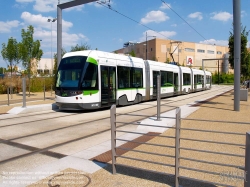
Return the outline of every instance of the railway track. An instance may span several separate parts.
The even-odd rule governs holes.
[[[28,121],[16,123],[12,123],[0,126],[2,132],[9,128],[14,128],[23,126],[32,125],[40,122],[39,126],[39,130],[36,132],[27,132],[20,135],[14,135],[10,138],[5,138],[1,136],[0,143],[14,147],[30,151],[31,152],[23,154],[16,156],[11,156],[6,159],[0,160],[0,166],[3,164],[10,163],[18,159],[23,159],[29,156],[39,154],[43,154],[57,158],[61,158],[68,155],[54,152],[50,150],[72,143],[92,137],[110,131],[109,120],[109,113],[104,109],[96,111],[92,111],[69,114],[68,112],[59,112],[61,113],[53,112],[46,112],[38,114],[24,115],[18,115],[15,117],[0,119],[1,122],[5,121],[6,123],[14,119],[20,121],[24,119]],[[135,116],[131,117],[131,119],[123,114],[131,114],[136,113],[147,114],[148,116],[152,116],[156,115],[156,110],[151,110],[157,106],[151,102],[143,102],[144,108],[137,110],[132,107],[134,105],[128,106],[132,109],[127,113],[121,113],[117,114],[117,120],[122,121],[125,117],[127,122],[137,122],[142,120],[146,118],[146,116]],[[77,119],[84,115],[96,115],[100,113],[105,113],[105,115],[94,120],[91,117],[83,122],[77,123],[73,121],[70,124],[63,126],[54,125],[49,129],[45,129],[41,128],[42,124],[47,123],[54,124],[56,120],[60,119],[73,118]],[[176,98],[168,98],[162,99],[161,104],[161,112],[163,113],[178,107],[177,103],[182,102],[187,100],[187,98],[180,96]],[[71,130],[78,129],[86,129],[90,126],[97,129],[95,131],[91,130],[87,133],[80,134],[74,137],[64,139],[59,142],[53,141],[53,137],[64,135],[68,132],[74,132]],[[215,89],[209,90],[205,92],[199,92],[190,94],[188,99],[191,100],[198,98],[201,96],[206,98],[207,96],[212,95],[221,91],[225,90],[225,86],[219,89]],[[28,143],[32,139],[39,139],[41,136],[46,137],[47,134],[47,138],[51,140],[51,144],[48,146],[38,146],[26,145],[29,144],[22,140],[27,140]],[[123,108],[127,110],[127,107],[118,107],[121,111]],[[35,118],[38,117],[42,119],[37,119],[29,120],[29,118]],[[41,114],[46,116],[46,118],[41,118]],[[53,117],[54,114],[61,115],[59,116]],[[118,127],[123,127],[126,125],[121,125]],[[51,113],[53,116],[48,117]],[[103,127],[102,124],[106,124]]]

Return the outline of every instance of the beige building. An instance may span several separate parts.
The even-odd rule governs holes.
[[[136,57],[163,62],[175,62],[182,66],[190,66],[193,68],[199,69],[202,68],[202,61],[204,60],[204,65],[204,69],[213,72],[218,71],[218,66],[219,68],[219,72],[234,72],[230,67],[228,60],[227,61],[229,48],[225,46],[210,45],[206,44],[188,42],[168,40],[156,38],[147,41],[147,42],[136,43],[128,42],[124,44],[124,48],[114,51],[115,53],[130,54],[133,50]],[[223,59],[221,60],[205,60],[203,59]],[[147,48],[147,55],[146,52],[146,46]],[[219,61],[219,67],[218,65]]]
[[[31,63],[31,69],[32,75],[40,76],[41,75],[49,75],[53,74],[54,63],[54,59],[46,58],[41,58],[40,61],[36,61],[35,58]]]

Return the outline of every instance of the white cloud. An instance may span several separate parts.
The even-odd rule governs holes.
[[[36,0],[36,2],[34,6],[33,5],[34,10],[38,11],[39,12],[48,12],[55,11],[57,6],[57,2],[58,4],[57,0]]]
[[[200,12],[194,12],[196,13],[192,13],[187,16],[190,18],[201,20],[203,19],[202,13]]]
[[[142,34],[144,35],[138,40],[141,42],[145,41],[146,39],[146,32],[147,34],[147,40],[149,40],[155,38],[169,39],[177,34],[175,31],[165,31],[155,32],[151,30],[148,30]]]
[[[164,12],[160,11],[149,11],[151,12],[147,13],[146,17],[145,17],[141,19],[141,23],[146,24],[152,22],[158,23],[163,22],[169,19],[168,15],[167,17],[166,14]]]
[[[174,27],[177,27],[177,24],[173,24],[170,26]]]
[[[16,0],[16,2],[21,3],[28,3],[36,1],[34,0]]]
[[[228,40],[220,40],[210,39],[208,40],[201,41],[198,43],[207,44],[213,45],[224,46],[228,46]]]
[[[26,24],[30,24],[34,26],[49,29],[51,29],[51,24],[54,25],[53,28],[56,28],[56,24],[57,26],[56,22],[48,22],[48,19],[54,19],[51,17],[44,17],[40,14],[35,15],[28,12],[23,12],[21,15],[21,17],[24,21]],[[73,26],[74,25],[70,22],[63,20],[62,21],[63,30],[67,31],[69,28]]]
[[[171,5],[167,3],[166,5],[166,3],[162,3],[161,7],[159,8],[162,9],[170,9],[171,7]]]
[[[233,15],[227,12],[222,12],[216,13],[218,12],[213,12],[212,15],[211,19],[212,19],[220,21],[224,21],[225,23],[225,21],[232,20],[233,19]]]
[[[11,32],[11,29],[19,26],[20,24],[20,22],[16,20],[12,20],[14,21],[10,21],[4,22],[0,21],[0,33],[7,33]]]
[[[41,45],[44,49],[44,57],[49,57],[50,59],[50,53],[45,51],[47,49],[51,50],[51,45],[52,45],[54,52],[57,45],[57,22],[48,22],[48,19],[54,19],[51,17],[45,17],[40,14],[35,15],[28,12],[22,12],[21,17],[24,21],[24,26],[29,25],[33,25],[34,27],[34,39],[37,40],[42,40]],[[64,49],[68,48],[75,45],[81,41],[88,41],[88,39],[84,34],[80,33],[77,34],[73,33],[69,33],[68,30],[74,25],[70,22],[68,22],[64,20],[62,20],[62,24],[63,28],[62,37],[63,38],[62,43]]]

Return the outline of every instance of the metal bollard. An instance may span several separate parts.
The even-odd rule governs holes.
[[[245,174],[244,187],[250,187],[250,132],[247,132],[246,135],[246,142],[245,157]]]
[[[110,111],[110,115],[111,131],[111,143],[112,159],[112,173],[115,174],[116,174],[116,105],[112,105]]]
[[[178,187],[179,187],[179,170],[180,158],[179,160],[180,154],[180,135],[181,119],[181,110],[182,109],[178,108],[176,110],[176,126],[175,143],[175,186]]]
[[[44,101],[45,99],[45,77],[44,79]]]
[[[23,99],[23,106],[21,107],[26,108],[26,78],[22,78],[22,85]]]
[[[13,99],[13,87],[11,85],[10,90],[11,99]]]
[[[8,102],[8,107],[10,104],[9,94],[10,90],[9,92],[10,88],[8,86],[7,90],[7,94]]]
[[[160,107],[161,103],[160,105],[161,95],[161,75],[158,75],[157,78],[157,121],[160,121]]]

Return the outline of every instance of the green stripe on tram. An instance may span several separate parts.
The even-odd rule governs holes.
[[[97,65],[98,65],[98,63],[94,58],[88,57],[86,61],[87,62]]]
[[[86,95],[95,94],[96,94],[100,91],[98,90],[84,90],[83,93],[84,97]]]
[[[134,90],[143,89],[147,89],[145,88],[119,88],[118,91],[127,90]]]

